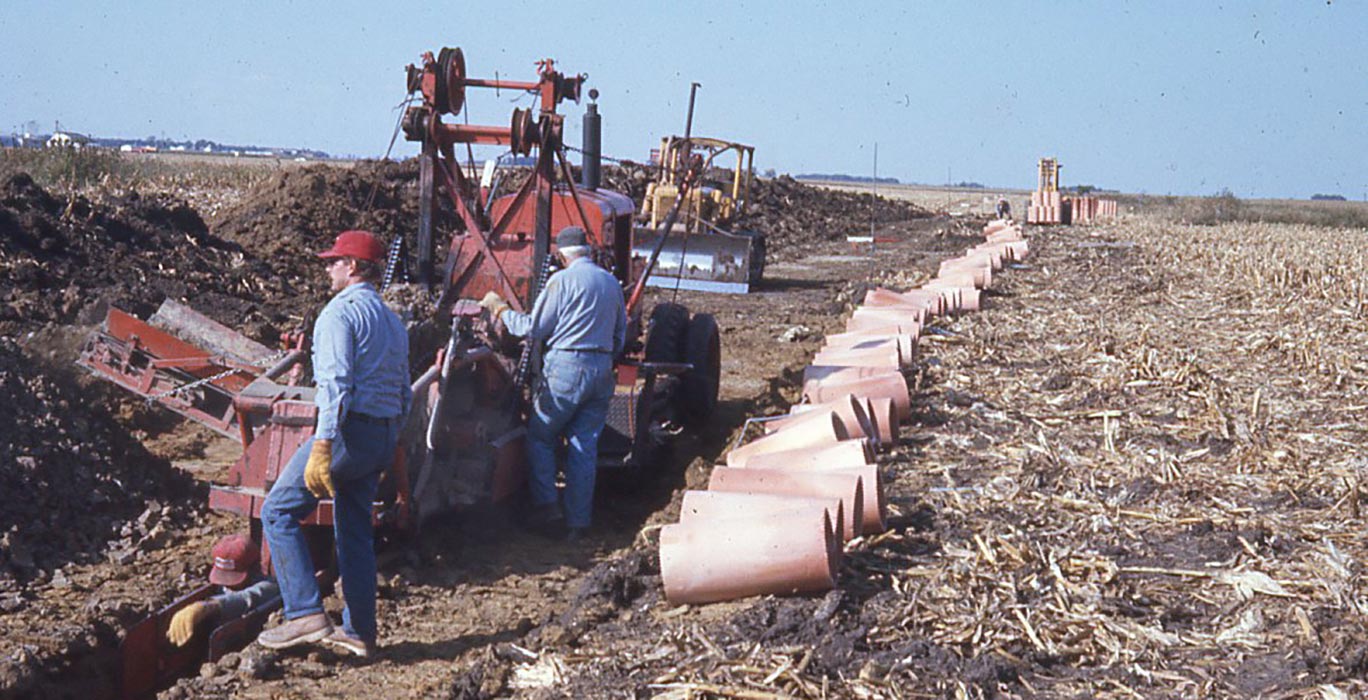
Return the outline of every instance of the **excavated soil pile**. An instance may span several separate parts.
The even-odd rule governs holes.
[[[873,204],[869,195],[835,191],[803,184],[786,175],[772,180],[756,180],[748,209],[733,228],[758,232],[765,235],[769,259],[778,261],[793,260],[814,250],[817,243],[842,240],[851,235],[869,235],[871,214],[878,225],[932,217],[931,213],[909,202],[879,198]]]
[[[305,288],[320,278],[314,262],[315,252],[328,248],[339,231],[355,229],[369,230],[387,242],[406,232],[412,237],[418,221],[418,159],[403,161],[364,161],[349,169],[322,165],[282,171],[254,187],[241,201],[225,209],[212,220],[213,235],[235,242],[267,264],[273,273],[295,287]]]
[[[101,196],[98,202],[83,196],[55,197],[21,172],[0,186],[0,335],[17,335],[50,324],[89,324],[101,321],[106,303],[145,318],[167,297],[186,300],[194,307],[224,323],[247,329],[257,339],[272,343],[305,289],[273,276],[268,269],[239,246],[211,235],[199,215],[180,201],[163,196],[146,196],[133,192]]]
[[[310,264],[313,253],[328,246],[338,231],[357,228],[373,231],[389,242],[397,235],[407,235],[411,245],[418,218],[418,160],[399,161],[365,161],[349,169],[323,165],[280,172],[255,187],[240,203],[224,210],[212,220],[212,234],[237,243],[270,266],[273,272],[295,288],[306,287],[315,271]],[[879,197],[872,208],[870,195],[835,191],[807,185],[786,176],[771,180],[755,179],[748,211],[732,228],[764,233],[771,260],[789,260],[811,251],[818,242],[839,240],[869,231],[871,207],[878,224],[930,218],[933,214],[911,203]],[[647,166],[625,164],[603,167],[603,187],[629,195],[639,209],[654,172]],[[458,220],[443,197],[435,207],[438,259],[442,257],[444,235],[458,227]],[[500,194],[514,193],[532,173],[528,168],[507,169],[497,189]]]
[[[87,562],[103,555],[115,562],[127,559],[141,546],[164,535],[173,509],[164,509],[162,503],[191,501],[192,481],[152,455],[109,415],[85,401],[83,394],[73,385],[40,371],[9,341],[0,341],[0,425],[6,425],[6,438],[0,442],[0,525],[0,608],[7,612],[23,607],[22,590],[31,583],[61,584],[59,568],[71,562]]]

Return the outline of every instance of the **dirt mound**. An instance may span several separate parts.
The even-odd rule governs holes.
[[[376,233],[388,242],[408,231],[410,245],[418,217],[418,160],[397,161],[364,161],[349,169],[326,165],[282,171],[256,186],[243,200],[215,217],[210,230],[217,236],[235,242],[271,267],[272,271],[297,287],[307,285],[312,253],[327,247],[337,232],[358,227]],[[842,240],[849,235],[868,233],[872,208],[878,225],[929,218],[931,213],[908,202],[879,198],[873,206],[870,195],[836,191],[807,185],[786,176],[775,179],[755,179],[747,212],[731,228],[764,233],[771,258],[784,261],[804,253],[820,242]],[[651,167],[624,162],[603,167],[603,187],[630,196],[638,209],[655,174]],[[434,214],[439,260],[445,247],[441,239],[459,225],[445,198],[439,198]],[[515,192],[531,174],[530,168],[508,168],[498,187],[501,194]]]
[[[874,202],[870,195],[835,191],[804,184],[786,176],[768,180],[756,180],[748,208],[733,228],[762,233],[766,238],[768,256],[774,260],[788,260],[796,258],[820,242],[844,240],[848,235],[869,235],[871,214],[878,225],[930,218],[931,213],[909,202],[879,198]]]
[[[0,608],[11,609],[23,604],[15,598],[23,583],[48,580],[49,573],[72,561],[88,560],[104,551],[115,561],[147,538],[158,538],[157,521],[172,511],[160,505],[192,494],[192,481],[152,455],[109,415],[90,405],[75,386],[38,370],[11,342],[0,340],[0,424],[7,426],[5,441],[0,441],[0,492],[7,496],[0,504]]]
[[[238,245],[211,235],[201,217],[182,202],[162,195],[144,196],[135,191],[99,195],[98,201],[82,196],[57,198],[21,172],[0,185],[0,311],[0,335],[17,335],[51,323],[98,323],[106,303],[146,317],[167,297],[189,301],[194,307],[226,324],[257,329],[252,335],[272,344],[278,339],[278,330],[308,297],[308,288],[277,277]]]
[[[311,263],[313,254],[328,247],[338,232],[358,228],[376,233],[386,242],[416,227],[418,219],[418,160],[401,161],[363,161],[350,168],[322,165],[281,171],[256,186],[239,202],[214,216],[211,229],[215,235],[234,242],[265,262],[277,273],[292,279],[317,275]]]

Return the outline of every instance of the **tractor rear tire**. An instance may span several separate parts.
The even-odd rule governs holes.
[[[666,362],[671,363],[686,362],[686,334],[689,328],[689,311],[684,305],[666,302],[657,304],[652,311],[648,324],[644,355],[645,362]]]
[[[681,375],[677,408],[683,422],[691,427],[698,427],[704,424],[716,410],[720,385],[720,367],[721,363],[720,334],[714,317],[710,314],[701,313],[695,315],[688,324],[684,345],[685,361],[693,365],[692,369]]]

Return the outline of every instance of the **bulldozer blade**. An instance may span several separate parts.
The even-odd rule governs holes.
[[[647,281],[651,286],[723,293],[747,293],[752,285],[758,282],[763,270],[763,240],[757,236],[719,232],[687,233],[682,227],[677,227],[667,234],[655,267]],[[640,228],[635,231],[633,243],[633,260],[647,260],[659,241],[658,234],[652,229]]]

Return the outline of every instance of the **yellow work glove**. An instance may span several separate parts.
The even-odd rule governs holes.
[[[317,498],[329,498],[335,494],[330,472],[332,457],[332,440],[324,439],[315,439],[304,471],[304,478],[307,489]]]
[[[490,312],[491,316],[497,321],[502,313],[510,308],[510,307],[497,292],[490,291],[480,300],[479,304]]]
[[[166,634],[168,640],[177,646],[183,646],[193,637],[196,627],[202,622],[217,612],[218,608],[217,604],[211,601],[201,601],[190,604],[178,611],[172,618]]]

